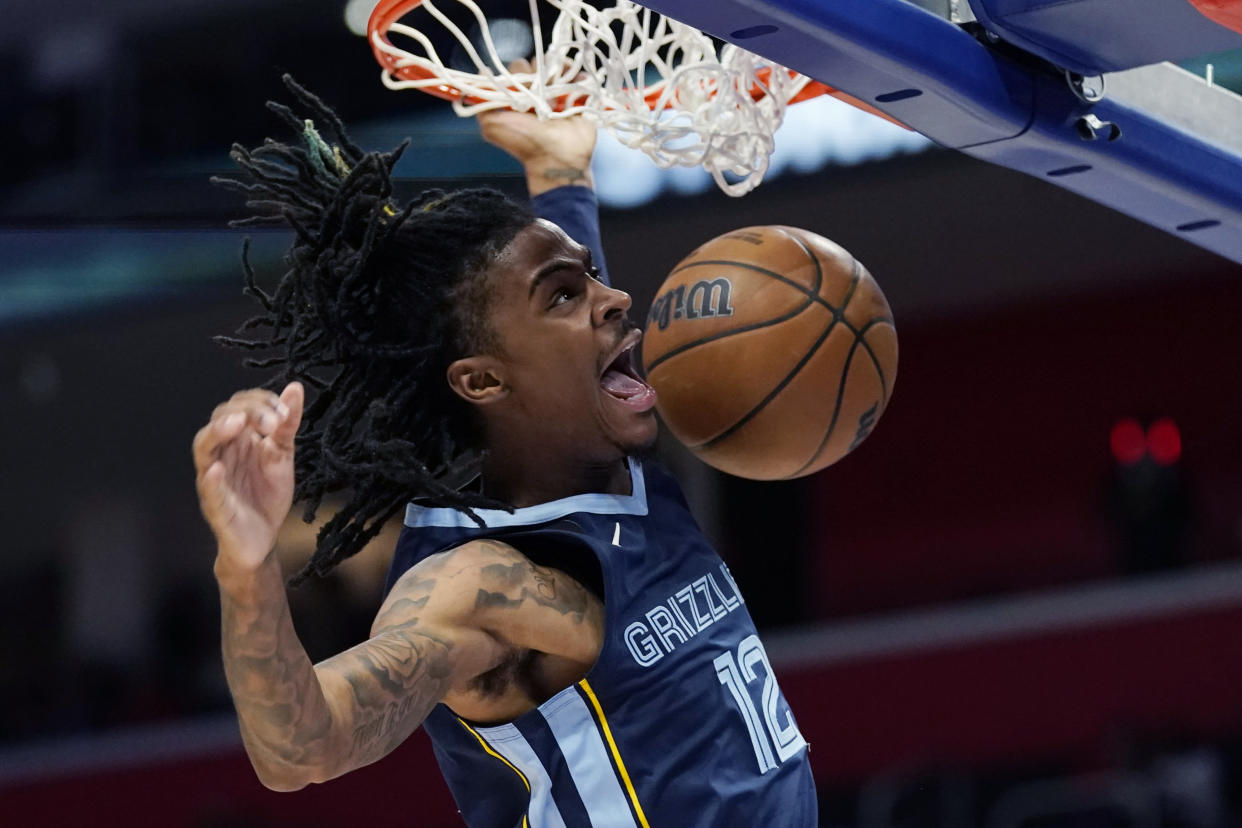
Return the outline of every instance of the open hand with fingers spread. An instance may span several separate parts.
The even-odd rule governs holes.
[[[241,391],[215,409],[210,422],[196,433],[193,446],[200,506],[219,543],[218,565],[252,572],[266,560],[274,545],[277,532],[291,507],[294,487],[294,438],[302,417],[304,390],[299,383],[290,383],[280,395],[260,389]]]

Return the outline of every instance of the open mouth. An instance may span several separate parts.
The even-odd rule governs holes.
[[[628,338],[625,346],[603,371],[599,384],[608,395],[629,405],[647,410],[655,404],[655,390],[640,377],[634,364],[633,358],[636,346],[641,336],[636,334]]]

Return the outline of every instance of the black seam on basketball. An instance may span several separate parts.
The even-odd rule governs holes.
[[[861,278],[860,264],[856,259],[852,259],[851,283],[844,297],[840,309],[835,308],[824,299],[821,293],[823,285],[823,264],[813,250],[799,237],[791,234],[790,238],[797,244],[815,265],[816,275],[813,293],[813,299],[832,312],[835,319],[844,322],[844,311],[850,300]]]
[[[715,333],[678,346],[666,352],[656,359],[645,369],[648,376],[662,363],[672,357],[698,346],[735,335],[785,322],[806,310],[813,302],[809,299],[801,305],[779,317]]]
[[[813,303],[823,283],[823,273],[822,266],[818,259],[799,239],[791,236],[807,255],[815,268],[814,294],[808,293],[804,287],[772,271],[743,263],[724,260],[714,260],[692,263],[675,269],[672,274],[702,264],[726,264],[751,270],[771,277],[799,289],[806,298],[805,302],[781,316],[773,319],[723,331],[680,345],[663,354],[646,367],[646,375],[650,375],[658,365],[672,357],[698,346],[739,334],[781,323],[802,313]],[[829,309],[836,317],[836,311],[825,304]]]
[[[895,329],[895,324],[891,318],[881,317],[870,320],[857,334],[858,339],[870,357],[880,379],[882,387],[882,402],[886,406],[890,396],[886,379],[883,369],[874,351],[865,338],[866,332],[877,324],[887,324]]]
[[[752,419],[791,382],[805,365],[815,354],[823,343],[835,328],[837,320],[833,319],[827,326],[816,341],[793,368],[761,402],[719,434],[702,443],[689,447],[693,448],[708,448],[716,443],[729,437]]]
[[[839,312],[834,311],[834,314],[840,316],[840,321],[844,323],[850,330],[854,330],[853,326],[845,317],[845,311],[855,292],[857,287],[861,281],[861,266],[857,259],[853,259],[852,269],[851,282],[845,295]],[[807,250],[814,259],[814,254]],[[825,306],[829,307],[825,301]]]
[[[840,311],[833,310],[826,302],[821,303],[832,311],[832,318],[820,336],[794,367],[762,401],[724,431],[708,440],[691,448],[707,448],[733,434],[763,410],[797,375],[805,365],[816,353],[839,323],[855,333],[855,345],[851,346],[850,359],[858,341],[857,333],[845,318],[844,312],[855,292],[857,286],[861,281],[861,264],[855,259],[852,266],[851,284],[847,291]],[[795,238],[814,264],[816,271],[816,296],[822,283],[822,264],[810,249]],[[826,443],[826,439],[802,468],[806,468]],[[840,397],[838,393],[837,406],[833,419],[834,424],[840,405]],[[833,425],[829,425],[829,434]]]
[[[793,368],[761,402],[723,431],[706,441],[690,448],[700,448],[709,447],[735,432],[760,412],[797,374],[826,338],[841,317],[834,311],[827,327],[816,342]],[[807,255],[813,266],[815,273],[814,282],[817,296],[823,282],[823,271],[821,263],[808,248],[795,238],[795,240]],[[783,281],[788,281],[776,274],[759,268],[752,268],[758,272],[766,273]],[[799,312],[810,306],[809,300]]]
[[[807,461],[800,467],[784,479],[791,479],[800,475],[815,462],[831,437],[839,418],[844,390],[852,360],[860,342],[859,338],[855,337],[845,360],[834,405],[833,414],[828,427],[819,445],[812,453]]]
[[[818,446],[811,454],[805,463],[785,479],[793,478],[801,474],[815,462],[831,437],[839,418],[845,385],[854,354],[861,340],[858,332],[854,331],[855,335],[854,342],[851,346],[844,363],[837,393],[835,399],[833,414],[826,431]],[[860,264],[855,259],[854,268],[854,283],[852,284],[842,308],[842,319],[844,322],[844,313],[854,292],[854,288],[861,279]],[[850,330],[855,330],[850,325]]]

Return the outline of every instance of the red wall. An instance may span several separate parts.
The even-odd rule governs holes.
[[[883,768],[954,764],[964,766],[1051,759],[1084,767],[1107,766],[1121,757],[1108,754],[1134,737],[1195,736],[1209,739],[1242,733],[1242,707],[1237,702],[1242,680],[1242,606],[1229,606],[991,641],[929,649],[924,648],[781,672],[780,683],[810,744],[813,768],[820,783],[858,780]]]
[[[891,767],[968,766],[1047,759],[1081,767],[1107,766],[1120,760],[1113,747],[1144,736],[1200,736],[1210,739],[1242,736],[1242,705],[1236,703],[1242,680],[1242,603],[1236,599],[1147,613],[1119,613],[1111,620],[1084,618],[1076,623],[1031,627],[1008,635],[913,645],[816,663],[813,657],[777,667],[782,687],[811,746],[811,760],[819,785],[849,784]],[[421,731],[392,755],[365,770],[296,793],[278,794],[261,789],[240,749],[168,763],[58,775],[41,782],[0,789],[0,811],[6,824],[186,828],[269,826],[417,826],[435,828],[461,825]],[[1220,575],[1237,580],[1242,571],[1232,566]]]
[[[901,364],[892,401],[873,434],[855,453],[810,481],[814,491],[814,581],[818,615],[839,615],[1093,577],[1116,571],[1103,511],[1110,427],[1120,416],[1173,416],[1182,430],[1185,463],[1199,508],[1195,555],[1210,559],[1236,554],[1236,522],[1242,514],[1242,289],[1232,270],[1220,278],[1180,282],[1123,296],[1088,295],[958,320],[903,326],[897,309]]]
[[[459,828],[463,824],[435,763],[427,736],[420,731],[386,759],[333,781],[290,793],[276,793],[262,788],[241,748],[212,755],[189,756],[177,761],[56,775],[37,782],[0,788],[0,821],[9,826],[93,826],[97,828],[210,828],[346,828],[350,826],[419,826],[423,828]]]

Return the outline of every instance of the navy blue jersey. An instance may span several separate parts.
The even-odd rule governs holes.
[[[410,505],[389,578],[389,586],[421,559],[473,539],[494,538],[513,545],[537,563],[580,572],[582,561],[598,561],[606,620],[601,653],[586,677],[510,723],[489,727],[462,720],[443,704],[436,707],[425,723],[442,771],[470,828],[688,828],[724,827],[808,828],[817,824],[816,800],[804,740],[781,693],[743,599],[726,566],[699,531],[673,478],[658,468],[631,460],[632,495],[585,494],[508,512],[477,510],[485,529],[457,510]]]
[[[589,187],[572,185],[554,188],[532,198],[531,206],[535,214],[556,224],[572,239],[590,249],[592,253],[592,265],[599,269],[599,278],[605,285],[610,283],[599,227],[597,198],[595,192]]]

